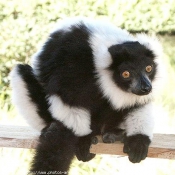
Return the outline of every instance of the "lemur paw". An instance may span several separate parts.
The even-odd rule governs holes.
[[[50,143],[54,142],[58,139],[60,138],[60,133],[63,132],[64,128],[64,127],[61,123],[57,122],[52,122],[52,123],[43,129],[40,136],[41,141],[45,141],[46,140],[50,142]]]
[[[107,132],[102,135],[102,139],[104,143],[114,143],[116,141],[122,141],[123,139],[123,130],[121,130],[115,133],[113,132]]]
[[[137,134],[137,135],[126,137],[125,137],[124,141],[124,145],[123,152],[128,154],[129,160],[133,163],[138,163],[142,160],[144,160],[147,156],[149,144],[151,143],[151,141],[148,136],[140,134]]]
[[[85,136],[80,138],[79,137],[78,145],[77,143],[76,150],[76,156],[78,160],[85,162],[89,161],[95,157],[95,154],[93,154],[89,152],[92,141],[91,136]]]
[[[53,132],[57,131],[59,129],[58,125],[54,122],[52,123],[43,129],[41,133],[41,137],[50,137],[50,134]]]

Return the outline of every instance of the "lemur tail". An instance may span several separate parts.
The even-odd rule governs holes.
[[[36,172],[40,172],[44,174],[68,174],[69,169],[73,158],[74,158],[76,146],[78,138],[78,137],[74,135],[72,131],[65,127],[61,122],[57,121],[50,123],[50,126],[47,127],[43,130],[42,131],[39,139],[39,143],[36,149],[35,155],[32,162],[29,175],[30,173],[35,174]]]
[[[31,125],[34,129],[41,130],[48,124],[54,121],[48,109],[49,105],[46,99],[46,95],[42,87],[34,75],[32,67],[28,65],[24,65],[18,64],[12,71],[10,76],[11,76],[12,97],[12,100],[19,111],[24,118],[25,118],[29,125]]]

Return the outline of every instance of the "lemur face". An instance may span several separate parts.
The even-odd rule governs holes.
[[[119,87],[124,91],[138,95],[145,95],[149,94],[152,90],[152,82],[155,78],[157,64],[154,61],[155,56],[154,56],[153,52],[138,42],[126,42],[122,44],[113,45],[108,49],[112,57],[113,62],[109,68],[112,72],[113,80],[117,85]]]

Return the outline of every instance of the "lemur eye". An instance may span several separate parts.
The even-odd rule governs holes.
[[[152,67],[153,66],[149,65],[145,68],[146,72],[150,73],[152,71]]]
[[[128,71],[124,71],[122,74],[122,77],[125,78],[129,78],[130,77],[130,73]]]

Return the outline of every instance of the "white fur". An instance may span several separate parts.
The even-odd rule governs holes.
[[[50,107],[49,109],[52,114],[54,118],[62,122],[67,128],[72,129],[74,133],[78,136],[83,136],[88,134],[91,133],[90,124],[91,122],[90,117],[90,113],[86,110],[81,108],[71,107],[67,105],[62,102],[61,98],[55,95],[53,95],[48,98],[49,99]]]
[[[162,47],[156,36],[150,36],[143,33],[139,34],[137,34],[136,37],[140,44],[141,44],[145,46],[149,49],[152,50],[155,55],[159,58],[162,56]]]
[[[90,28],[92,32],[92,36],[90,37],[89,42],[91,45],[93,51],[95,68],[96,68],[96,72],[98,77],[98,83],[104,95],[109,101],[115,109],[121,109],[123,108],[132,106],[136,104],[136,103],[143,104],[147,103],[148,101],[152,99],[152,94],[157,91],[155,89],[158,78],[155,78],[152,85],[153,85],[153,91],[149,95],[143,96],[138,96],[134,94],[125,92],[120,89],[113,81],[111,76],[112,72],[106,69],[112,62],[112,59],[110,53],[108,52],[108,48],[113,45],[115,44],[119,44],[128,41],[137,41],[144,45],[149,49],[150,49],[154,52],[157,57],[155,61],[158,63],[158,71],[157,75],[159,76],[160,74],[160,70],[159,66],[158,59],[161,55],[161,46],[156,38],[153,38],[148,36],[144,34],[139,34],[135,37],[131,35],[126,31],[108,24],[98,25],[98,22],[96,27]]]
[[[127,41],[138,41],[136,40],[138,39],[131,35],[125,30],[123,30],[109,23],[104,22],[100,21],[92,21],[85,20],[84,23],[89,29],[91,31],[91,35],[89,41],[90,44],[93,51],[94,61],[95,66],[97,75],[99,79],[98,81],[99,85],[102,90],[105,97],[111,102],[112,106],[116,109],[120,109],[130,106],[128,107],[135,105],[136,103],[143,104],[147,103],[152,97],[152,95],[144,96],[141,97],[133,94],[122,91],[113,81],[112,79],[111,72],[105,69],[112,63],[112,59],[110,54],[108,50],[109,47],[116,44],[120,44]]]
[[[99,82],[100,86],[103,91],[104,96],[110,101],[115,110],[116,109],[122,109],[126,107],[130,107],[133,106],[138,103],[139,104],[145,104],[150,100],[152,99],[152,94],[150,93],[149,95],[141,96],[136,95],[132,93],[126,92],[122,90],[116,85],[112,79],[111,72],[107,70],[100,70],[99,73]]]
[[[106,68],[112,62],[111,57],[108,51],[108,49],[111,45],[118,44],[119,44],[125,41],[136,41],[136,39],[125,30],[123,30],[115,26],[107,21],[97,20],[90,19],[85,17],[74,17],[72,18],[68,18],[64,20],[59,22],[51,33],[61,30],[65,31],[66,32],[71,30],[71,28],[70,27],[74,25],[78,25],[82,23],[88,28],[92,35],[91,36],[89,40],[89,44],[90,43],[93,50],[93,53],[95,57],[95,61],[96,67],[101,68]]]
[[[41,53],[42,53],[43,49],[43,46],[39,51],[34,54],[31,59],[31,66],[33,69],[35,75],[39,75],[39,59],[38,58]]]
[[[51,32],[52,33],[53,33],[60,30],[65,31],[69,31],[71,30],[71,26],[73,26],[78,25],[83,23],[87,28],[93,32],[96,31],[98,32],[98,29],[100,32],[107,33],[109,34],[110,32],[113,33],[116,31],[116,27],[112,24],[109,22],[105,20],[106,21],[102,20],[96,20],[82,16],[78,16],[76,17],[70,17],[66,18],[63,20],[59,21]],[[106,32],[107,31],[109,32]]]
[[[148,48],[152,50],[156,54],[157,58],[160,56],[161,48],[159,42],[155,39],[144,34],[137,34],[135,37],[131,35],[126,31],[116,27],[113,25],[105,21],[92,20],[82,17],[77,18],[70,18],[66,20],[59,22],[56,27],[52,32],[62,30],[66,32],[71,30],[70,26],[80,24],[81,22],[91,31],[91,35],[89,39],[89,42],[93,51],[94,59],[94,63],[96,71],[98,78],[98,83],[104,95],[109,101],[113,107],[117,110],[133,106],[137,103],[140,104],[145,104],[152,99],[153,93],[155,91],[154,85],[156,81],[153,81],[153,92],[148,95],[144,96],[138,96],[134,94],[125,92],[122,90],[113,82],[111,74],[112,72],[106,69],[112,62],[111,56],[107,49],[114,44],[120,44],[127,41],[137,41],[144,45]],[[85,135],[91,132],[90,128],[90,116],[89,112],[83,109],[75,108],[69,106],[63,103],[60,98],[52,95],[49,99],[51,105],[50,110],[55,118],[63,122],[68,128],[72,129],[78,135]],[[40,51],[34,56],[33,60],[33,67],[36,74],[39,73],[37,69],[38,62],[37,58],[41,51]]]
[[[137,109],[134,111],[128,114],[124,123],[124,126],[126,130],[127,136],[131,136],[137,134],[143,134],[149,136],[150,139],[152,139],[153,135],[154,120],[153,115],[152,104],[150,103],[145,105],[141,108]]]
[[[88,28],[91,33],[91,38],[90,36],[89,43],[90,43],[93,50],[93,53],[95,57],[95,61],[96,67],[101,68],[106,68],[112,62],[111,57],[108,51],[108,49],[111,45],[118,44],[119,44],[125,41],[136,41],[136,39],[125,30],[123,30],[115,26],[107,21],[95,20],[84,17],[75,17],[73,18],[69,18],[58,23],[52,33],[61,30],[65,31],[70,31],[71,29],[70,27],[74,25],[78,25],[82,23]]]
[[[51,33],[58,32],[56,31],[62,30],[66,32],[66,31],[70,31],[70,27],[73,25],[79,24],[80,22],[85,20],[87,18],[85,17],[67,17],[69,18],[65,18],[65,19],[60,21],[55,25],[54,29],[51,30]]]
[[[143,104],[147,102],[152,96],[151,94],[147,96],[141,97],[135,96],[137,95],[127,93],[122,91],[112,80],[110,74],[112,72],[104,70],[113,62],[111,56],[108,50],[109,47],[116,44],[120,44],[127,41],[138,41],[149,49],[153,50],[157,57],[159,57],[162,49],[157,39],[153,37],[148,36],[144,34],[137,34],[135,37],[131,35],[125,30],[121,29],[106,21],[97,20],[93,20],[85,17],[74,17],[72,18],[68,18],[59,22],[56,26],[52,33],[56,31],[62,30],[66,32],[71,30],[71,25],[77,25],[83,22],[84,25],[88,28],[91,33],[90,37],[89,42],[93,51],[94,59],[94,63],[96,68],[96,72],[99,79],[99,84],[103,92],[105,97],[110,100],[111,104],[117,109],[124,108],[128,106],[133,106],[137,102]],[[38,74],[38,70],[37,67],[38,63],[37,58],[41,51],[39,51],[34,57],[33,66],[35,74]],[[156,84],[154,80],[153,85]],[[153,92],[155,89],[153,86]],[[120,98],[120,102],[118,101]]]
[[[14,104],[18,110],[20,114],[24,117],[28,124],[34,128],[34,129],[39,130],[39,131],[45,127],[45,123],[44,122],[40,117],[37,112],[37,108],[33,102],[31,100],[29,96],[28,91],[26,87],[26,85],[24,81],[20,75],[19,75],[18,71],[18,67],[16,66],[11,72],[10,76],[11,78],[12,96],[12,100]]]
[[[94,59],[95,66],[98,72],[98,69],[104,69],[108,67],[112,62],[112,59],[110,54],[108,50],[109,47],[113,45],[120,44],[126,41],[135,41],[135,38],[130,35],[126,30],[123,30],[110,24],[100,23],[94,23],[94,27],[93,24],[90,28],[92,34],[90,37],[89,42],[93,51]]]

